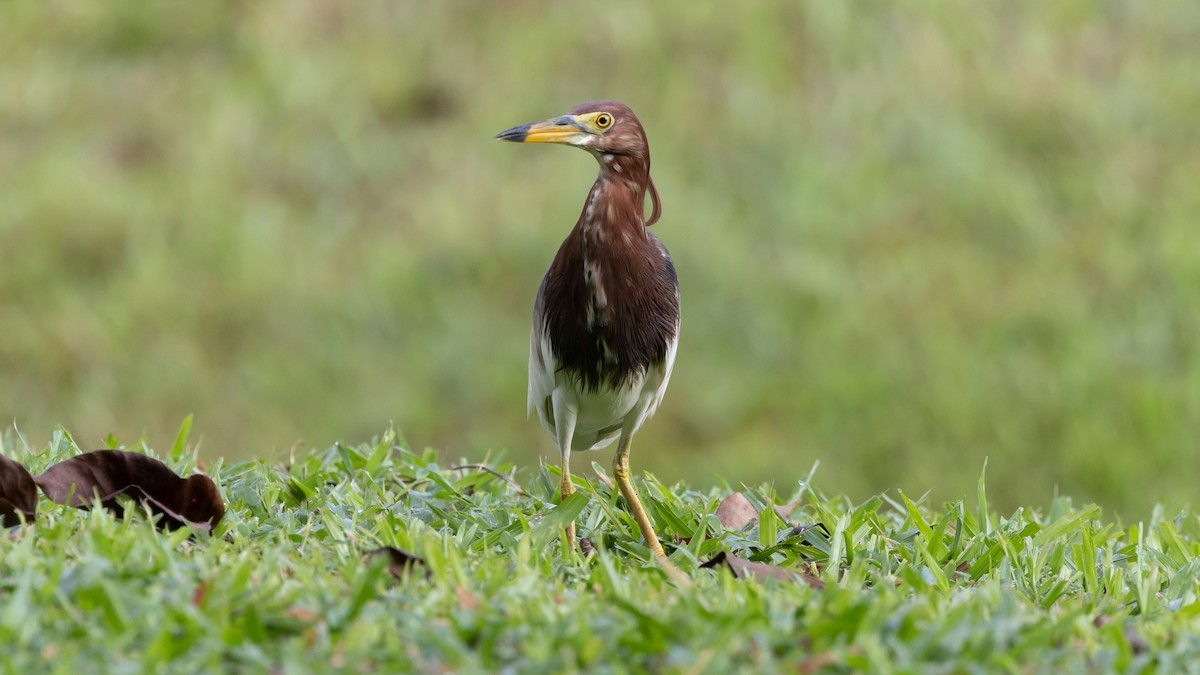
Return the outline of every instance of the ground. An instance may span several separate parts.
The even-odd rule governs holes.
[[[807,482],[752,488],[735,486],[699,491],[642,476],[637,482],[674,560],[694,580],[690,588],[676,588],[653,563],[621,501],[603,481],[581,481],[576,497],[556,506],[556,471],[456,462],[433,451],[413,452],[390,430],[369,443],[334,447],[282,461],[216,462],[202,468],[218,482],[228,509],[214,534],[188,529],[162,533],[136,508],[117,519],[102,510],[77,510],[41,501],[36,519],[0,538],[0,641],[7,645],[6,672],[270,671],[573,672],[769,672],[1176,671],[1192,668],[1199,653],[1197,582],[1200,524],[1194,515],[1157,512],[1149,522],[1116,524],[1094,506],[1075,506],[1066,498],[1002,515],[988,511],[984,482],[971,498],[933,505],[897,492],[858,502],[824,496]],[[45,448],[29,448],[10,430],[1,449],[34,472],[81,452],[63,431]],[[739,578],[724,567],[699,567],[721,553],[772,564],[781,578]],[[728,530],[716,514],[735,487],[763,518]],[[563,523],[575,516],[594,549],[588,554],[563,550],[557,539]],[[185,432],[162,459],[184,476],[197,469]],[[413,555],[406,566],[374,552],[386,546]],[[792,504],[784,520],[773,507]]]

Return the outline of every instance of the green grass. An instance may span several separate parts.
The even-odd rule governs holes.
[[[937,504],[889,493],[860,502],[828,497],[802,479],[743,491],[758,509],[799,499],[789,521],[810,526],[798,534],[783,524],[727,532],[712,514],[730,489],[697,490],[644,477],[637,480],[672,557],[695,581],[690,590],[675,589],[652,563],[632,520],[605,486],[581,480],[578,499],[556,508],[554,471],[463,468],[432,451],[412,452],[390,431],[369,443],[297,455],[286,462],[216,462],[203,467],[219,483],[230,509],[214,536],[160,532],[132,508],[121,521],[102,511],[86,512],[41,502],[37,521],[0,537],[0,667],[6,672],[307,672],[316,671],[711,672],[1174,672],[1194,668],[1200,653],[1197,571],[1200,567],[1200,518],[1156,510],[1145,522],[1119,524],[1093,506],[1076,507],[1066,498],[1000,515],[988,508],[982,477],[975,498]],[[697,569],[697,564],[722,551],[815,573],[826,586],[734,578],[724,571]],[[80,452],[66,432],[56,432],[48,447],[29,448],[10,430],[0,450],[37,471]],[[589,557],[563,550],[556,541],[566,510],[579,512],[580,533],[599,549]],[[425,559],[408,577],[392,577],[383,559],[364,555],[381,546],[399,547]],[[192,449],[161,457],[182,474],[196,470]]]
[[[633,467],[707,488],[719,477],[755,483],[821,463],[825,488],[858,501],[897,487],[941,501],[969,492],[986,457],[993,501],[1007,510],[1070,493],[1131,519],[1147,518],[1156,502],[1183,509],[1194,497],[1194,459],[1200,411],[1200,247],[1195,244],[1198,219],[1200,3],[1186,1],[754,2],[731,8],[679,0],[540,3],[282,0],[175,3],[9,0],[0,7],[0,417],[17,423],[40,446],[59,423],[93,446],[110,433],[167,445],[177,420],[194,412],[202,456],[244,459],[370,435],[395,420],[417,447],[432,446],[476,461],[496,451],[527,467],[552,446],[524,415],[528,319],[539,278],[576,216],[596,167],[584,153],[499,144],[493,133],[600,96],[630,102],[648,128],[665,214],[655,230],[674,253],[682,282],[684,326],[677,367],[661,411],[633,444]]]

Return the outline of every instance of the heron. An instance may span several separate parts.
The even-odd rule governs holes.
[[[618,440],[613,463],[614,479],[653,556],[675,582],[686,583],[686,579],[669,560],[630,478],[629,460],[631,439],[662,402],[675,362],[680,328],[680,295],[676,270],[666,247],[647,229],[661,217],[660,199],[650,175],[650,154],[645,130],[634,112],[621,102],[601,100],[579,104],[563,115],[514,127],[498,134],[495,138],[511,142],[564,144],[587,150],[599,163],[599,173],[586,198],[580,216],[558,250],[538,289],[533,311],[529,359],[528,409],[555,443],[561,456],[561,495],[564,500],[576,491],[569,468],[572,451],[601,449]],[[575,548],[575,524],[572,520],[564,533],[569,548]],[[644,214],[647,193],[653,202],[649,219]]]

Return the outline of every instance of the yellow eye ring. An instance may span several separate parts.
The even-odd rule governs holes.
[[[611,126],[613,122],[613,117],[607,113],[600,113],[595,119],[596,126],[601,129],[605,129]]]

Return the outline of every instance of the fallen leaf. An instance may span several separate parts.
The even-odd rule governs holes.
[[[739,530],[757,519],[759,513],[741,492],[734,492],[723,500],[717,508],[715,515],[725,528],[733,530]]]
[[[796,671],[803,674],[815,673],[829,670],[833,666],[839,664],[841,660],[838,655],[832,652],[823,652],[800,660],[796,665]]]
[[[797,499],[797,500],[785,505],[776,505],[774,508],[781,521],[786,522],[792,511],[801,504],[801,499]]]
[[[758,512],[744,495],[740,492],[734,492],[720,503],[715,514],[720,522],[728,529],[739,530],[758,519]],[[773,505],[774,510],[781,521],[786,522],[790,514],[800,502],[796,501],[785,505]]]
[[[299,606],[294,606],[288,609],[286,613],[289,617],[305,623],[313,623],[320,619],[320,615],[316,612],[308,608]]]
[[[460,609],[470,612],[478,608],[481,601],[465,587],[459,586],[455,590],[457,599]]]
[[[717,554],[711,559],[699,566],[703,568],[714,569],[721,567],[729,570],[736,578],[775,579],[792,582],[801,581],[816,589],[824,588],[824,582],[818,578],[808,574],[771,564],[755,562],[723,551]]]
[[[1124,628],[1124,635],[1133,654],[1142,654],[1147,652],[1150,648],[1148,641],[1137,633],[1133,625],[1126,625]]]
[[[226,511],[216,484],[207,476],[198,473],[183,479],[160,460],[138,453],[114,450],[101,450],[86,453],[54,465],[34,480],[48,498],[57,503],[84,509],[90,508],[96,498],[113,513],[121,514],[123,510],[117,498],[123,494],[132,497],[163,517],[158,523],[173,530],[186,526],[206,530],[215,529]]]
[[[193,593],[192,601],[193,607],[202,608],[207,597],[209,586],[207,582],[201,582],[196,588]]]
[[[13,527],[21,523],[20,515],[24,515],[26,521],[32,521],[36,515],[37,491],[33,478],[24,466],[9,458],[0,456],[0,522],[5,527]]]
[[[390,546],[385,546],[368,552],[368,556],[386,555],[389,561],[388,570],[394,577],[401,579],[407,578],[418,565],[424,567],[425,563],[424,559],[412,553]],[[428,576],[428,569],[425,574]]]

